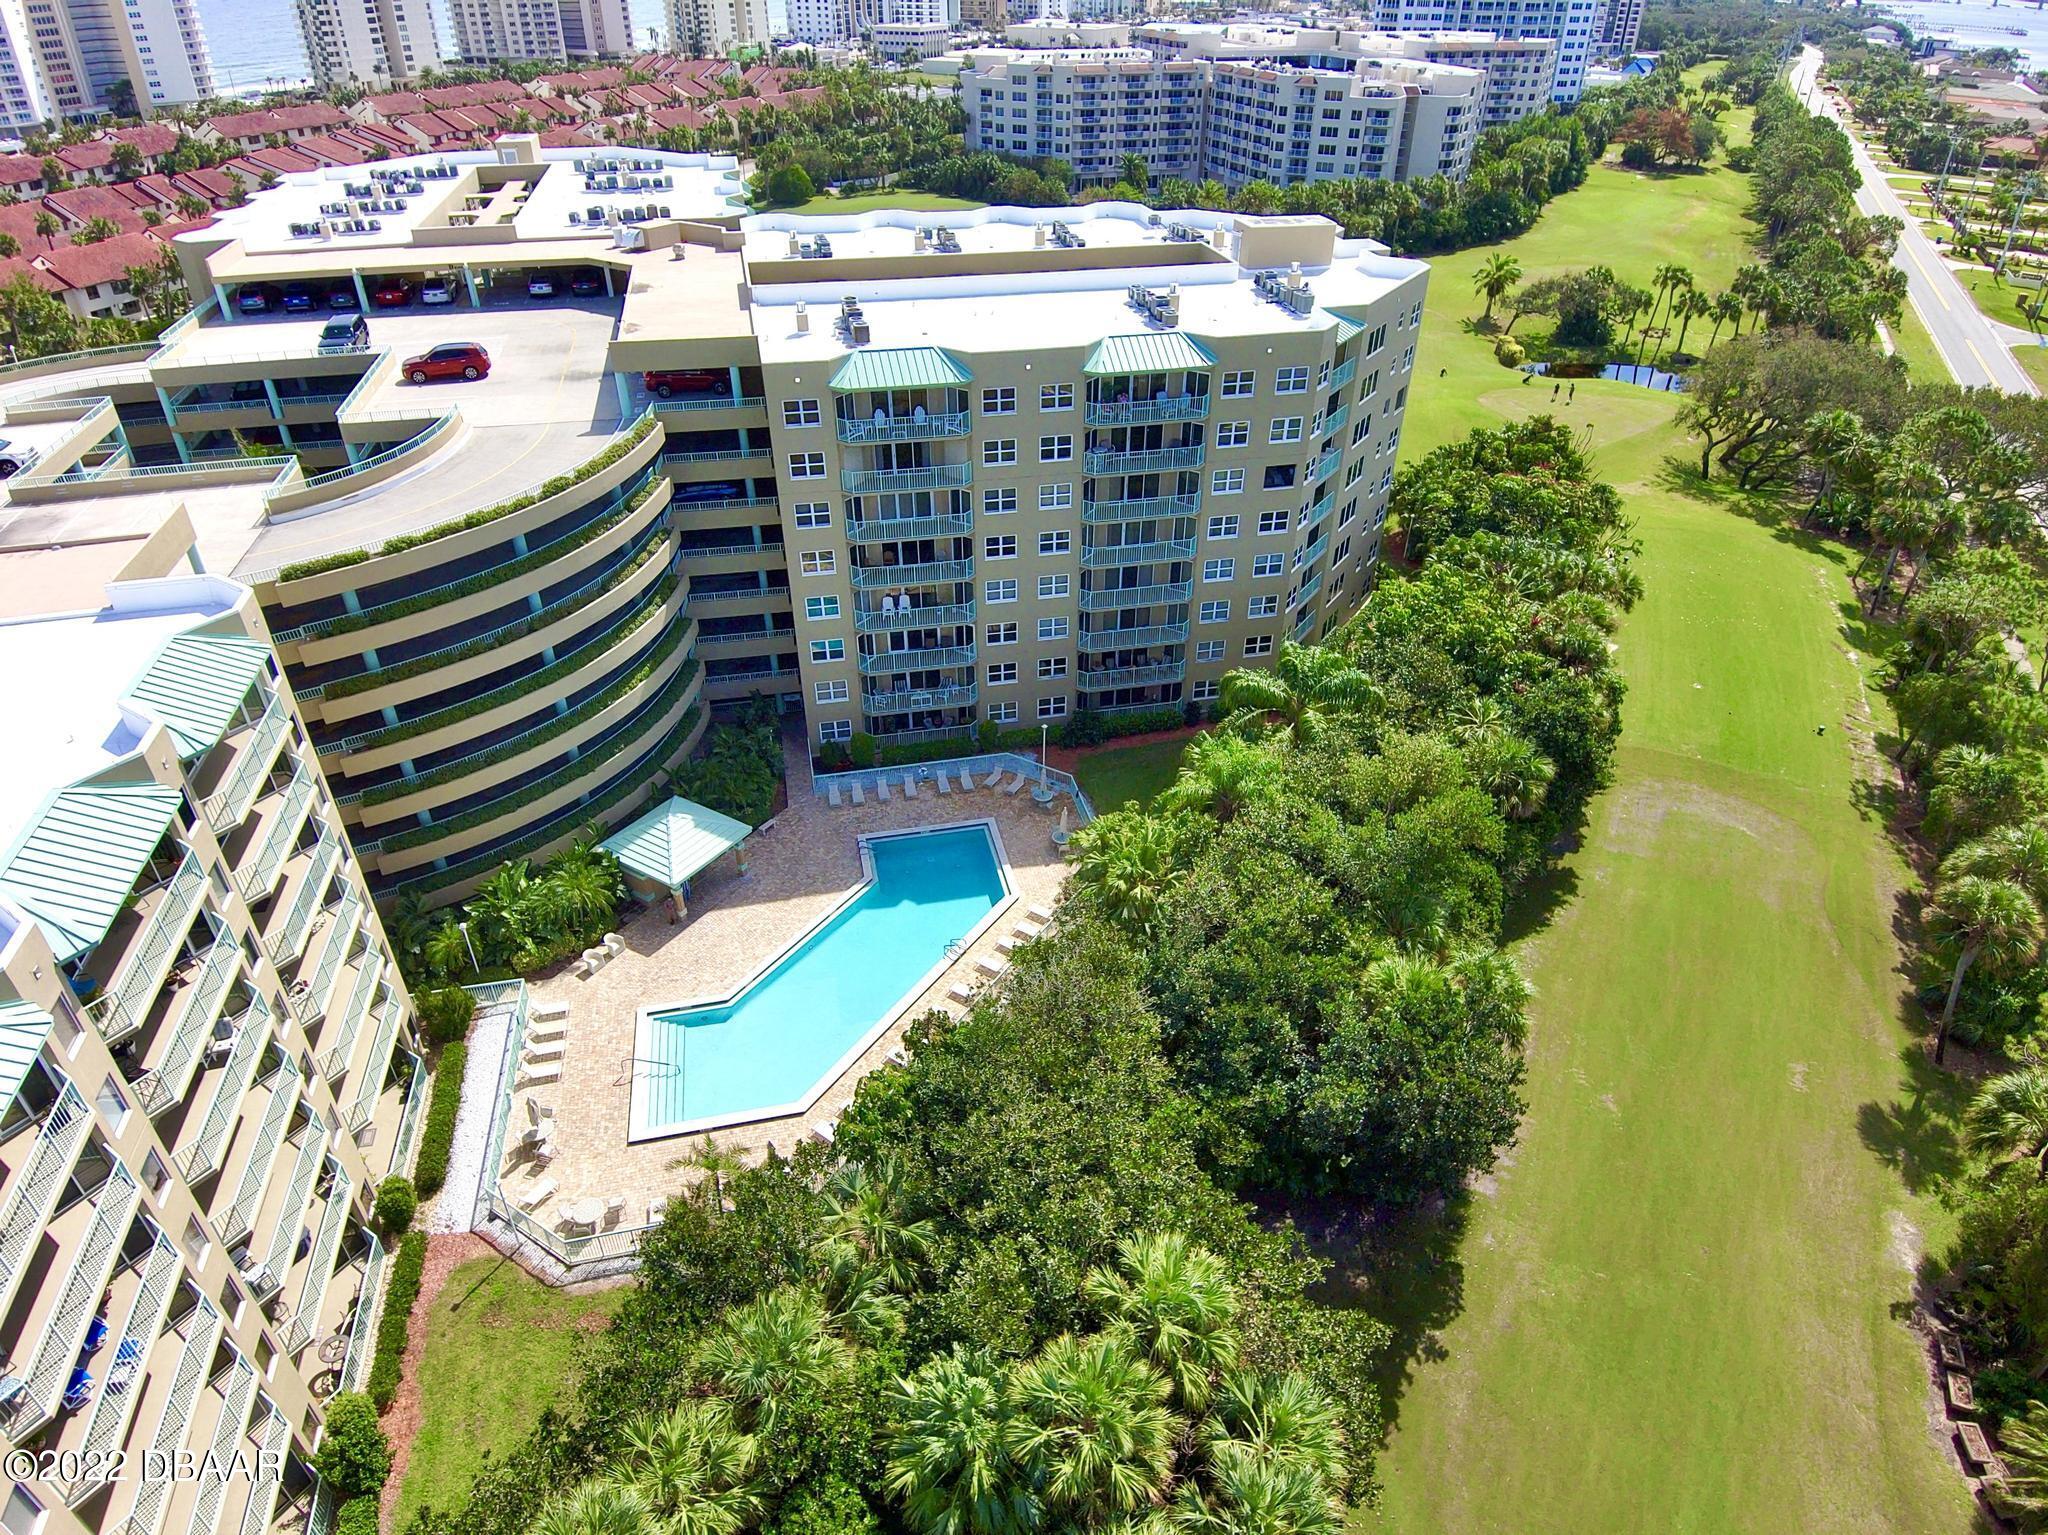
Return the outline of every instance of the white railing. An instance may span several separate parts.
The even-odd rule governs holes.
[[[885,443],[963,437],[969,434],[972,420],[966,411],[909,416],[885,416],[878,418],[840,418],[836,422],[838,441],[849,444]]]
[[[0,1221],[0,1305],[4,1305],[20,1276],[24,1262],[49,1219],[92,1124],[92,1116],[76,1086],[67,1080],[60,1094],[41,1122],[25,1165],[15,1180],[4,1219]]]
[[[323,1017],[331,1000],[332,990],[340,968],[353,944],[362,911],[362,900],[354,886],[350,884],[332,920],[325,947],[308,988],[308,1014],[314,1018]]]
[[[107,1376],[92,1407],[78,1461],[81,1469],[112,1468],[107,1454],[122,1442],[143,1389],[143,1370],[174,1295],[181,1269],[177,1247],[159,1231],[143,1262],[143,1277],[121,1326],[118,1343],[107,1356]],[[65,1501],[74,1504],[104,1483],[104,1478],[81,1474],[64,1485]]]
[[[287,1352],[295,1352],[310,1343],[318,1330],[325,1292],[333,1273],[341,1239],[348,1220],[351,1186],[347,1176],[337,1165],[308,1258],[309,1267],[301,1289],[299,1303],[291,1322],[284,1328],[282,1340]]]
[[[188,1181],[195,1181],[213,1170],[253,1080],[254,1074],[270,1036],[270,1010],[261,997],[255,997],[235,1022],[235,1041],[198,1134],[180,1159],[180,1168]]]
[[[1143,449],[1091,448],[1085,453],[1085,469],[1088,474],[1127,475],[1199,468],[1204,460],[1205,450],[1202,444]]]
[[[184,1324],[187,1329],[171,1386],[144,1458],[146,1462],[165,1466],[181,1445],[222,1331],[222,1320],[213,1305],[202,1296]],[[166,1503],[176,1483],[169,1477],[138,1477],[132,1478],[138,1490],[130,1514],[110,1535],[157,1535]]]
[[[325,1155],[327,1137],[317,1120],[307,1125],[279,1216],[263,1261],[269,1275],[267,1284],[259,1287],[259,1299],[266,1299],[278,1289],[291,1264],[306,1213],[312,1201],[316,1175]]]
[[[424,1060],[419,1055],[412,1055],[413,1069],[408,1086],[388,1172],[395,1175],[411,1175],[410,1159],[428,1097],[428,1076]]]
[[[250,1230],[269,1180],[285,1143],[285,1131],[297,1102],[300,1074],[294,1057],[286,1051],[272,1079],[269,1100],[232,1203],[218,1226],[223,1242],[233,1243]]]
[[[402,1017],[402,1007],[397,997],[387,985],[384,989],[378,1025],[369,1056],[353,1087],[353,1099],[346,1123],[351,1134],[358,1134],[368,1125],[375,1112],[377,1098],[382,1091]]]
[[[217,836],[225,836],[246,816],[288,731],[290,714],[280,698],[273,697],[248,739],[240,744],[238,757],[220,789],[205,802],[204,811]]]
[[[1083,612],[1099,612],[1188,602],[1192,592],[1192,582],[1173,582],[1134,587],[1121,587],[1086,589],[1079,593],[1079,609]]]
[[[1093,545],[1082,549],[1082,569],[1102,569],[1191,560],[1196,548],[1194,539],[1181,540],[1161,540],[1113,545]]]
[[[145,1114],[153,1115],[183,1098],[240,966],[241,952],[233,933],[223,929],[202,957],[197,979],[188,991],[158,1065],[135,1080],[134,1089]]]
[[[321,1076],[332,1082],[344,1073],[353,1054],[353,1047],[379,983],[385,962],[381,951],[373,947],[365,951],[344,1013],[341,1019],[336,1043],[316,1059],[316,1067]]]
[[[369,1244],[350,1328],[349,1342],[341,1374],[341,1390],[358,1391],[364,1388],[370,1363],[374,1355],[374,1337],[386,1251],[374,1234],[365,1234]]]
[[[112,1044],[137,1031],[146,1017],[149,1003],[163,983],[203,894],[207,881],[196,854],[186,849],[178,868],[161,888],[162,894],[134,941],[128,961],[109,985],[106,993],[87,1005],[87,1013],[105,1040]]]
[[[71,1260],[68,1276],[53,1310],[44,1325],[26,1379],[26,1390],[7,1421],[7,1431],[18,1443],[55,1412],[77,1360],[79,1348],[109,1277],[140,1198],[140,1188],[122,1164],[116,1163],[98,1193],[86,1234]]]
[[[315,787],[314,772],[306,762],[298,761],[274,820],[263,828],[254,858],[238,874],[245,898],[253,905],[268,896],[273,881],[297,837],[312,803]]]
[[[878,780],[885,777],[898,786],[907,771],[923,779],[943,768],[967,772],[983,778],[994,772],[1023,774],[1034,785],[1042,775],[1050,788],[1074,800],[1081,823],[1092,820],[1095,814],[1083,790],[1070,773],[1043,766],[1030,754],[1012,751],[972,754],[907,766],[853,770],[841,773],[813,776],[813,792],[820,800],[827,798],[831,786],[838,786],[843,794],[857,784],[872,797]]]
[[[295,895],[284,924],[280,929],[271,952],[280,970],[285,969],[297,956],[340,858],[341,848],[339,835],[331,828],[323,825],[305,877]]]
[[[247,1431],[256,1396],[256,1370],[237,1352],[229,1365],[230,1378],[223,1391],[223,1401],[206,1464],[223,1467],[232,1464]],[[198,1480],[198,1494],[186,1528],[186,1535],[215,1535],[230,1476],[202,1474]]]
[[[249,1497],[239,1529],[239,1535],[265,1535],[271,1526],[281,1483],[284,1457],[290,1446],[291,1435],[289,1422],[272,1407],[256,1435],[260,1451]]]

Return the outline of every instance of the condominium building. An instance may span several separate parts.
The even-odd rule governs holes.
[[[1547,39],[1558,45],[1550,98],[1561,105],[1576,101],[1583,90],[1585,69],[1593,51],[1595,25],[1601,0],[1373,0],[1372,12],[1375,25],[1382,31],[1417,34],[1480,30],[1511,39]]]
[[[429,0],[294,0],[294,9],[313,79],[321,90],[351,84],[382,91],[409,82],[422,73],[439,67],[441,60]]]
[[[1409,59],[1356,58],[1335,69],[1290,62],[1161,57],[1136,47],[1031,50],[995,49],[972,51],[959,79],[969,148],[1067,160],[1083,185],[1115,183],[1127,154],[1145,159],[1150,177],[1214,178],[1233,186],[1260,179],[1276,184],[1358,177],[1398,181],[1438,174],[1461,180],[1467,173],[1481,123],[1484,73]]]
[[[253,587],[346,835],[374,896],[463,896],[507,857],[542,857],[582,831],[633,817],[718,710],[759,693],[796,715],[820,748],[868,732],[886,746],[1061,719],[1082,710],[1169,707],[1214,700],[1222,674],[1341,622],[1371,585],[1428,271],[1315,217],[1157,213],[1118,204],[929,215],[882,211],[829,219],[740,215],[736,164],[703,156],[548,151],[514,136],[487,151],[292,176],[176,242],[195,292],[214,299],[149,352],[0,388],[6,435],[40,455],[3,493],[54,543],[127,526],[138,539],[182,496],[203,562]],[[321,351],[321,318],[274,312],[270,291],[288,282],[367,311],[368,349]],[[416,385],[405,360],[457,339],[488,348],[488,377]],[[449,302],[424,309],[403,302],[424,282]],[[250,460],[247,444],[275,444],[294,458]]]
[[[0,1441],[34,1454],[30,1476],[9,1456],[6,1530],[144,1535],[255,1535],[305,1521],[317,1491],[309,1463],[329,1394],[365,1383],[385,1255],[370,1220],[377,1182],[408,1164],[425,1094],[408,998],[250,591],[224,578],[183,573],[97,583],[81,567],[112,575],[99,547],[0,554],[0,665],[8,679],[9,753],[0,788],[0,1369]],[[147,543],[114,556],[134,568],[170,572],[194,535],[181,513]],[[42,601],[84,596],[80,611],[22,614],[23,591]],[[225,1474],[192,1473],[208,1455]]]
[[[28,0],[0,0],[0,128],[14,135],[58,117],[52,85],[45,75],[42,50],[36,44],[37,23],[29,17]]]
[[[767,48],[773,40],[767,0],[666,0],[670,47],[676,52],[689,56],[717,57]]]
[[[959,0],[789,0],[788,16],[791,35],[800,43],[825,44],[865,38],[874,41],[882,57],[928,56],[944,50],[961,16]]]
[[[481,64],[508,60],[625,57],[634,51],[629,0],[447,0],[455,52],[464,60]]]
[[[1600,0],[1595,28],[1594,49],[1598,57],[1625,60],[1636,50],[1644,9],[1644,0]]]
[[[209,98],[215,89],[209,50],[195,0],[0,0],[0,108],[6,127],[19,131],[43,122],[92,116],[119,109],[150,115],[159,109]],[[132,90],[132,106],[123,96]]]

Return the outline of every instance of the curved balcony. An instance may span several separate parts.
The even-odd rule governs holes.
[[[1085,467],[1088,474],[1111,475],[1143,474],[1200,468],[1205,458],[1205,445],[1195,444],[1175,447],[1123,450],[1108,448],[1090,448],[1085,455]]]
[[[975,647],[968,645],[909,650],[893,650],[860,655],[858,671],[867,676],[884,676],[914,671],[972,665],[976,655]]]
[[[1116,629],[1086,632],[1078,636],[1078,648],[1084,653],[1094,654],[1153,646],[1186,643],[1190,626],[1185,622],[1180,622],[1127,629]]]
[[[860,705],[870,715],[882,715],[969,706],[976,702],[977,686],[971,683],[931,689],[914,689],[889,692],[870,692],[859,695]]]
[[[855,609],[855,627],[858,632],[889,632],[974,622],[975,608],[972,602],[882,611],[861,607]]]
[[[947,439],[965,437],[971,432],[971,415],[963,411],[863,419],[837,419],[837,435],[840,442],[853,445]]]
[[[861,567],[856,565],[851,572],[851,583],[856,590],[879,590],[897,587],[962,581],[971,578],[972,563],[967,558],[919,563]]]
[[[1081,563],[1083,570],[1109,569],[1193,559],[1196,545],[1193,539],[1179,540],[1156,540],[1151,542],[1088,546],[1081,551]]]
[[[1127,521],[1134,521],[1197,516],[1199,509],[1199,496],[1192,494],[1112,500],[1085,500],[1082,509],[1082,522],[1087,525]]]
[[[846,523],[846,536],[850,543],[871,543],[969,535],[973,531],[972,513],[945,513],[897,518],[850,520]]]
[[[1208,395],[1184,395],[1160,396],[1148,401],[1088,402],[1084,416],[1087,424],[1108,426],[1170,422],[1205,418],[1209,409]]]
[[[1192,581],[1154,583],[1146,586],[1080,591],[1079,606],[1082,612],[1101,612],[1183,602],[1189,600],[1192,590]]]
[[[1185,679],[1186,661],[1177,660],[1143,665],[1095,670],[1081,670],[1076,675],[1077,686],[1084,691],[1099,691],[1177,683]]]
[[[973,466],[964,463],[935,465],[909,469],[887,470],[842,469],[840,477],[842,489],[851,494],[885,494],[937,489],[963,488],[972,484]]]

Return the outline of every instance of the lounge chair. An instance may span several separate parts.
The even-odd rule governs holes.
[[[977,961],[976,969],[991,979],[1001,976],[1008,968],[1007,960],[984,956]]]
[[[900,1045],[891,1048],[886,1055],[886,1059],[892,1064],[899,1066],[907,1065],[909,1058],[907,1053]]]
[[[1002,777],[1003,769],[999,765],[991,770],[980,786],[984,790],[994,788]]]
[[[857,807],[865,805],[865,797],[862,785],[859,781],[855,781],[850,787],[850,795],[852,804]]]
[[[614,1196],[606,1200],[603,1220],[605,1225],[610,1226],[620,1223],[624,1215],[626,1204],[624,1197]]]
[[[937,771],[937,785],[938,793],[942,795],[951,795],[952,787],[948,770],[942,767]]]
[[[970,1001],[974,994],[974,989],[968,982],[957,982],[948,989],[948,996],[953,1000],[964,1003]]]
[[[531,1097],[524,1101],[529,1125],[537,1128],[544,1124],[552,1121],[554,1114],[553,1107]]]
[[[883,803],[889,802],[891,798],[888,780],[884,777],[878,777],[876,781],[876,797],[878,802]]]
[[[529,1011],[530,1019],[538,1022],[566,1020],[570,1011],[568,1003],[561,1001],[536,1002]]]
[[[831,808],[840,808],[843,802],[841,793],[838,785],[834,783],[828,786],[828,803]]]
[[[529,1045],[558,1040],[566,1034],[566,1021],[559,1019],[553,1019],[539,1022],[530,1023],[526,1035],[526,1039]]]
[[[828,1145],[834,1140],[836,1129],[836,1118],[824,1122],[812,1128],[810,1132],[811,1138]]]
[[[1003,794],[1013,796],[1021,790],[1027,781],[1026,775],[1021,771],[1016,773],[1001,786]]]
[[[588,980],[594,975],[597,967],[586,958],[578,958],[570,967],[572,975],[581,980]]]
[[[522,1060],[517,1086],[524,1087],[561,1081],[562,1066],[560,1059],[544,1062],[528,1063]]]
[[[1050,923],[1053,917],[1053,912],[1051,908],[1038,905],[1034,905],[1028,909],[1026,914],[1028,918],[1042,925]]]
[[[565,1041],[557,1039],[548,1041],[528,1041],[522,1053],[522,1061],[531,1064],[539,1064],[551,1061],[559,1061],[565,1053]]]
[[[914,799],[918,797],[918,791],[913,773],[905,772],[902,782],[904,794],[907,799]]]
[[[533,1185],[516,1200],[520,1209],[530,1211],[557,1192],[558,1185],[555,1179],[545,1178]]]
[[[1007,956],[1012,954],[1018,945],[1020,940],[1013,936],[1006,936],[997,940],[995,947],[1000,954]]]

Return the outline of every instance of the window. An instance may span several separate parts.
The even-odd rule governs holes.
[[[835,594],[824,596],[810,596],[805,599],[805,608],[806,616],[809,621],[816,622],[837,618],[840,612],[839,599]]]
[[[790,454],[788,459],[789,477],[794,480],[821,479],[825,477],[825,456],[818,452]]]
[[[1348,487],[1357,482],[1363,475],[1367,468],[1367,461],[1362,457],[1348,466],[1343,482],[1344,487]]]
[[[1212,663],[1221,662],[1224,658],[1225,642],[1218,640],[1197,641],[1195,658],[1198,663]]]
[[[793,509],[795,526],[799,529],[822,529],[832,526],[832,516],[829,502],[797,502]]]
[[[1064,555],[1070,552],[1072,536],[1070,530],[1061,529],[1041,532],[1038,536],[1038,553],[1042,556]]]
[[[1231,370],[1224,373],[1221,382],[1220,394],[1222,398],[1248,398],[1253,394],[1255,386],[1255,373],[1251,370]]]
[[[822,743],[843,743],[851,739],[852,725],[851,720],[830,720],[821,722],[819,726],[819,736]]]
[[[792,428],[817,426],[822,422],[819,402],[814,399],[793,399],[783,402],[783,412],[785,425]]]
[[[1072,507],[1072,483],[1066,482],[1040,485],[1038,493],[1038,502],[1040,510],[1060,510]]]
[[[1065,656],[1039,658],[1037,665],[1037,674],[1040,680],[1058,679],[1066,677],[1068,670],[1068,662]]]
[[[122,1128],[129,1113],[129,1106],[114,1077],[108,1076],[95,1098],[96,1105],[112,1131],[118,1133]]]
[[[985,465],[994,466],[1014,465],[1018,462],[1017,439],[1004,439],[986,440],[983,445],[983,459]]]
[[[1239,517],[1235,514],[1223,514],[1209,516],[1207,527],[1207,537],[1212,540],[1237,538],[1239,530]]]
[[[1068,410],[1073,408],[1075,401],[1074,385],[1070,383],[1055,383],[1042,385],[1040,408],[1045,411]]]
[[[1214,678],[1195,681],[1192,694],[1193,699],[1198,702],[1209,702],[1218,699],[1220,692],[1219,682]]]
[[[162,1199],[169,1182],[169,1171],[161,1159],[153,1150],[145,1154],[142,1182],[154,1198]]]
[[[1375,354],[1384,347],[1387,337],[1387,325],[1382,324],[1369,333],[1361,355],[1368,356]]]
[[[1281,575],[1284,568],[1284,557],[1277,553],[1257,555],[1254,559],[1251,573],[1255,578],[1270,577]]]
[[[805,551],[800,556],[800,565],[801,573],[806,576],[821,576],[834,574],[836,570],[836,553],[832,551]]]
[[[1230,604],[1227,600],[1209,600],[1201,602],[1199,610],[1199,622],[1206,624],[1227,622],[1229,618]]]
[[[1216,430],[1216,447],[1221,448],[1231,448],[1247,446],[1249,440],[1250,421],[1229,421],[1218,423]]]
[[[992,604],[1014,602],[1018,600],[1018,582],[1014,579],[1004,579],[985,582],[984,600]]]
[[[844,703],[849,700],[849,684],[845,679],[829,681],[819,681],[814,684],[814,700],[820,704]]]
[[[984,557],[993,560],[1017,558],[1018,544],[1016,535],[992,535],[984,539]]]
[[[1247,617],[1252,619],[1276,616],[1278,611],[1278,594],[1252,596],[1248,601]]]
[[[1284,533],[1289,530],[1289,514],[1283,509],[1266,511],[1259,514],[1258,531],[1261,535]]]
[[[1243,493],[1245,483],[1245,470],[1241,468],[1213,469],[1210,490],[1211,495],[1226,495]]]
[[[1068,714],[1068,698],[1064,695],[1040,698],[1037,705],[1037,717],[1042,720],[1062,718]]]
[[[21,1484],[15,1483],[0,1516],[0,1528],[8,1535],[37,1535],[41,1529],[45,1511],[43,1505]]]
[[[1271,655],[1273,648],[1273,636],[1253,636],[1247,638],[1244,645],[1244,657],[1253,658]]]
[[[1337,525],[1340,528],[1345,527],[1354,520],[1358,512],[1359,502],[1357,497],[1353,497],[1345,503],[1341,510]]]
[[[1043,641],[1054,641],[1066,639],[1069,633],[1069,620],[1064,616],[1038,619],[1038,640]]]
[[[1230,581],[1234,579],[1235,563],[1234,558],[1219,558],[1206,560],[1203,566],[1202,579],[1205,583]]]
[[[984,630],[985,643],[991,646],[999,646],[1012,645],[1018,643],[1018,625],[1014,622],[988,624]]]
[[[1015,488],[997,490],[993,489],[983,491],[983,513],[989,515],[1002,515],[1016,512],[1018,508],[1018,495]]]
[[[1301,393],[1307,391],[1309,384],[1309,369],[1305,366],[1282,367],[1276,373],[1275,392],[1281,394]]]
[[[1038,596],[1042,599],[1064,598],[1069,595],[1070,577],[1064,574],[1038,577]]]
[[[986,681],[989,686],[1002,686],[1015,684],[1018,679],[1018,668],[1015,662],[989,663],[986,669]]]
[[[1263,475],[1263,489],[1291,488],[1296,482],[1297,468],[1292,464],[1266,466]]]
[[[1062,462],[1071,461],[1073,457],[1073,440],[1072,435],[1042,435],[1039,444],[1039,461],[1044,462]]]
[[[1273,417],[1269,433],[1269,443],[1290,443],[1302,441],[1303,418],[1299,416]]]
[[[810,658],[813,663],[825,664],[843,661],[845,655],[844,640],[839,638],[810,641]]]
[[[997,724],[1016,723],[1018,719],[1019,707],[1015,701],[991,702],[987,707],[989,720]]]
[[[184,1228],[180,1244],[191,1266],[196,1269],[203,1268],[206,1257],[210,1249],[210,1240],[205,1229],[196,1217],[189,1217]]]
[[[1014,414],[1017,408],[1015,388],[987,388],[982,391],[982,413],[986,415],[1001,415]]]

